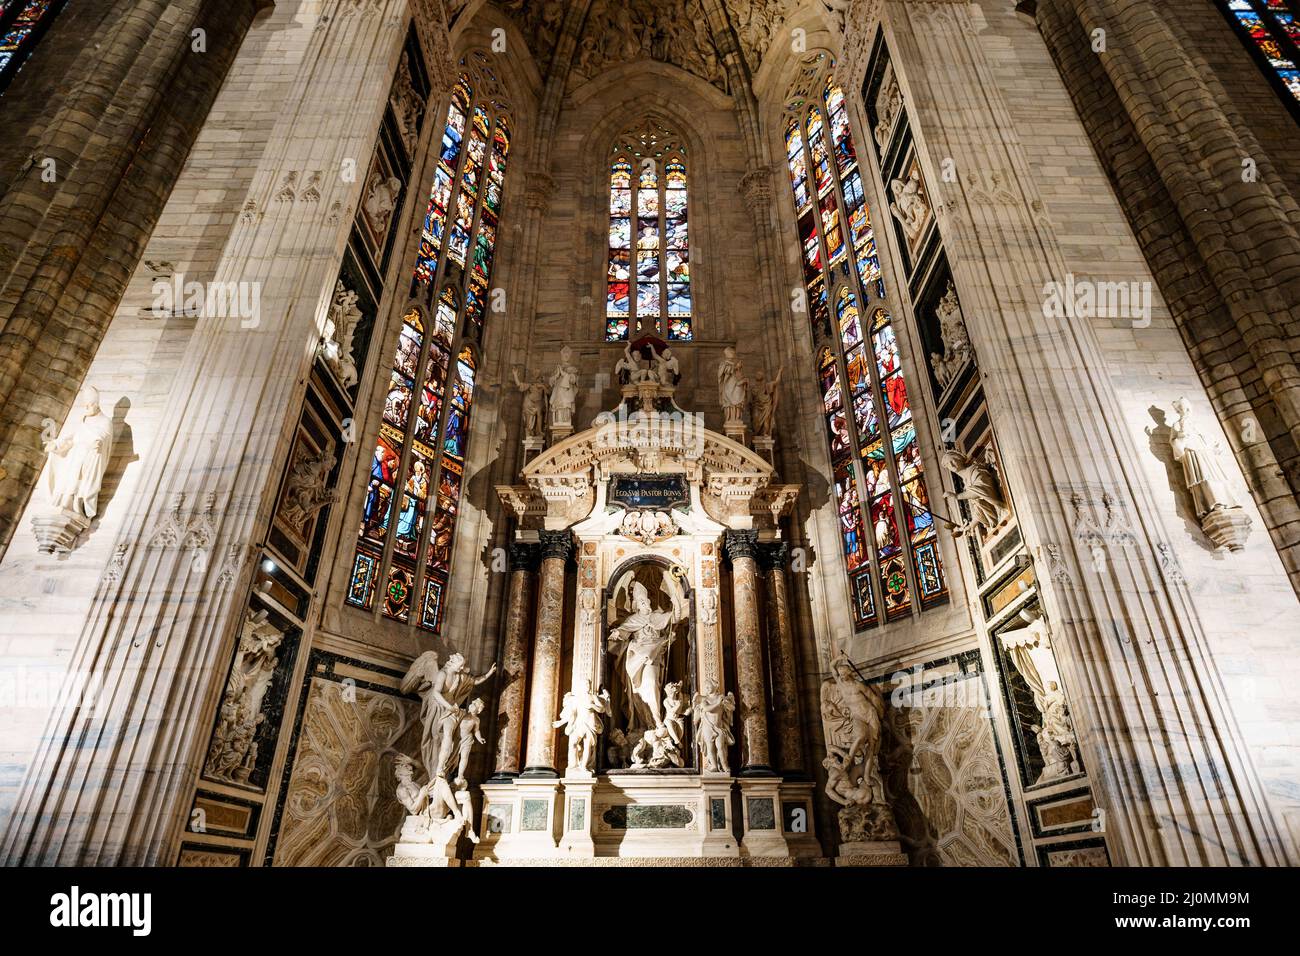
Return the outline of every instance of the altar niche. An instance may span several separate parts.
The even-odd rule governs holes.
[[[628,559],[613,572],[603,593],[602,627],[597,686],[609,688],[611,713],[599,746],[597,765],[601,772],[616,770],[655,773],[675,771],[698,772],[699,764],[688,710],[697,688],[697,670],[693,588],[686,568],[658,555],[643,555]]]

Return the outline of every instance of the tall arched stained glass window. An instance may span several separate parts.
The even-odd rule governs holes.
[[[907,389],[842,91],[830,79],[828,57],[810,59],[787,102],[786,150],[813,335],[821,342],[818,368],[830,447],[840,535],[859,629],[906,616],[945,599],[947,593]]]
[[[54,18],[65,5],[66,0],[0,0],[0,93],[4,90],[29,56]]]
[[[686,150],[677,137],[659,121],[649,118],[618,137],[611,156],[609,190],[609,244],[606,309],[606,341],[621,341],[647,334],[676,341],[693,340],[688,231],[688,195]]]
[[[510,143],[510,126],[493,72],[482,54],[470,54],[451,96],[410,289],[411,299],[401,324],[363,509],[347,603],[369,610],[375,606],[387,617],[436,631],[441,629],[453,539],[460,511],[477,363],[474,350],[483,335]]]
[[[1300,21],[1294,5],[1288,0],[1220,0],[1220,4],[1258,59],[1262,60],[1278,85],[1285,90],[1293,106],[1300,105]]]

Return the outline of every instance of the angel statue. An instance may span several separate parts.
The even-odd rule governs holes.
[[[879,774],[878,757],[880,748],[884,702],[879,690],[859,680],[849,660],[841,656],[832,663],[832,676],[823,682],[821,690],[821,712],[828,753],[835,755],[843,776],[828,781],[827,794],[839,803],[849,793],[855,794],[855,803],[884,802],[884,793]]]
[[[667,652],[674,638],[674,627],[688,616],[689,608],[679,583],[667,568],[663,570],[662,591],[670,597],[671,608],[665,612],[654,609],[646,586],[638,580],[631,583],[631,612],[610,631],[609,640],[610,651],[622,659],[627,691],[627,730],[648,729],[662,726],[660,691]]]
[[[610,700],[608,690],[603,690],[596,694],[591,692],[590,680],[582,679],[576,690],[568,691],[564,696],[559,719],[552,724],[556,727],[563,727],[569,742],[568,757],[568,766],[570,770],[594,771],[597,739],[604,727],[601,715],[610,713]]]
[[[716,681],[710,681],[705,691],[694,695],[691,711],[695,719],[695,742],[701,758],[702,768],[705,772],[729,774],[728,748],[735,742],[731,727],[735,704],[734,695],[729,692],[724,695],[720,693]]]
[[[489,679],[496,671],[495,663],[484,675],[477,677],[467,672],[463,655],[454,652],[440,669],[437,652],[431,650],[423,653],[414,661],[401,683],[401,693],[417,692],[421,699],[421,758],[431,779],[453,776],[458,766],[459,750],[455,738],[461,723],[469,714],[462,706],[474,688]]]
[[[1001,490],[991,446],[986,446],[982,456],[968,456],[954,448],[944,452],[941,459],[943,466],[961,478],[962,489],[957,496],[957,500],[967,502],[970,510],[970,519],[953,531],[956,537],[978,530],[985,538],[1003,525],[1011,515]]]

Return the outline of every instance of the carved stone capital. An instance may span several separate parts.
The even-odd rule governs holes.
[[[572,557],[574,549],[572,534],[568,531],[548,531],[544,530],[539,533],[540,539],[539,549],[542,560],[558,559],[566,561]]]
[[[725,553],[728,561],[733,563],[739,559],[756,559],[758,555],[758,531],[748,530],[728,529],[725,534]]]
[[[757,545],[757,559],[760,567],[765,571],[782,571],[788,563],[789,551],[789,545],[785,542],[770,542]]]
[[[521,571],[533,572],[537,570],[540,558],[538,545],[520,542],[510,544],[508,551],[509,555],[509,571],[514,572]]]

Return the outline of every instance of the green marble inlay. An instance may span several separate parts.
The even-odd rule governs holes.
[[[547,828],[548,812],[548,800],[524,800],[522,812],[522,831],[543,831]]]
[[[575,799],[570,802],[568,828],[571,831],[579,831],[585,828],[586,799]]]
[[[747,797],[748,821],[750,830],[776,830],[774,802],[769,798],[763,798]]]
[[[691,809],[684,805],[619,805],[608,808],[603,815],[604,822],[612,829],[619,830],[642,829],[683,829],[693,821],[694,815]]]
[[[724,799],[720,798],[713,798],[711,801],[711,829],[716,831],[726,829],[726,803]]]

